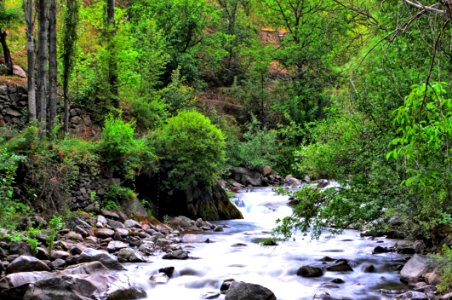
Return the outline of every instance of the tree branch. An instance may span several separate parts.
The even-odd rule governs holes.
[[[447,14],[446,10],[441,10],[434,7],[438,5],[438,3],[428,6],[426,6],[421,3],[417,1],[415,2],[408,0],[404,0],[406,3],[419,9],[420,9],[438,14],[445,15]]]

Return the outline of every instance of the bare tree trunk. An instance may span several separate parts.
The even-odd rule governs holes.
[[[13,75],[13,64],[10,51],[6,41],[7,33],[1,29],[0,30],[0,43],[1,43],[4,55],[4,58],[7,69],[7,75]]]
[[[47,128],[49,134],[53,128],[55,124],[55,120],[57,113],[57,104],[58,100],[57,91],[57,40],[56,17],[57,11],[56,4],[56,0],[50,0],[49,15],[49,112]]]
[[[107,27],[108,45],[109,55],[108,64],[109,78],[110,90],[113,100],[113,104],[115,108],[119,108],[119,101],[118,96],[119,98],[118,84],[117,67],[115,51],[114,42],[113,40],[116,32],[115,23],[115,10],[114,12],[115,4],[115,0],[107,0]]]
[[[29,122],[35,121],[37,116],[36,99],[35,74],[35,52],[34,54],[35,49],[34,34],[33,36],[34,30],[33,7],[33,0],[24,0],[24,11],[26,24],[27,46],[28,72],[27,82],[28,84],[28,108]]]
[[[40,134],[42,135],[45,133],[47,120],[47,99],[46,95],[47,75],[46,68],[48,61],[48,55],[47,51],[48,41],[47,39],[48,35],[47,31],[48,27],[47,25],[48,21],[47,14],[47,0],[37,0],[38,16],[39,27],[38,36],[38,50],[37,57],[38,55],[37,78],[37,101],[39,104],[38,118],[40,122]]]

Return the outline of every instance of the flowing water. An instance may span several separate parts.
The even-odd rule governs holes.
[[[133,273],[134,279],[145,287],[148,294],[148,299],[158,300],[162,299],[186,299],[190,300],[203,299],[203,295],[210,292],[218,292],[222,282],[226,279],[230,279],[263,285],[273,291],[279,300],[312,299],[318,292],[325,291],[335,298],[358,299],[391,299],[390,295],[381,293],[382,289],[400,291],[406,287],[399,281],[398,271],[394,268],[403,262],[404,256],[395,253],[371,254],[376,246],[393,246],[395,240],[362,238],[357,231],[348,230],[337,236],[311,241],[310,237],[296,236],[291,241],[281,242],[276,246],[261,246],[258,242],[264,238],[271,236],[271,230],[275,224],[275,220],[291,214],[291,208],[287,206],[288,198],[284,196],[277,195],[269,188],[260,188],[237,194],[237,201],[246,219],[216,222],[227,226],[224,232],[216,233],[187,235],[185,239],[193,242],[183,244],[184,249],[190,251],[190,259],[181,261],[163,260],[157,257],[150,264],[130,265],[128,270]],[[318,278],[304,278],[296,275],[297,269],[304,265],[323,267],[321,260],[325,255],[337,259],[348,259],[354,272],[325,272],[323,276]],[[159,268],[175,266],[174,276],[165,284],[150,284],[149,276],[158,273]],[[367,273],[363,271],[364,265],[370,263],[375,266],[375,272]],[[341,278],[345,283],[335,285],[331,280]],[[225,299],[223,294],[217,299]],[[204,242],[208,239],[209,243]]]

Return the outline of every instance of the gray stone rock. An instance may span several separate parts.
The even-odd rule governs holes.
[[[157,284],[166,284],[169,280],[169,276],[166,274],[162,272],[160,272],[160,273],[152,275],[150,278],[150,281]]]
[[[21,286],[32,283],[49,278],[55,275],[51,273],[46,271],[40,271],[38,272],[22,272],[10,274],[5,276],[0,279],[0,290],[5,290]]]
[[[114,256],[106,252],[89,248],[82,252],[82,253],[77,259],[77,263],[89,262],[98,261],[100,262],[108,268],[110,269],[117,270],[124,270],[124,267],[119,263],[117,258]]]
[[[63,259],[63,260],[70,256],[70,253],[67,252],[62,250],[53,250],[51,253],[50,258],[54,260],[59,259]]]
[[[375,266],[372,264],[368,263],[364,263],[362,266],[362,268],[363,272],[368,273],[376,272],[375,271]]]
[[[114,229],[119,228],[125,228],[125,225],[119,221],[108,219],[107,218],[107,222],[110,227]]]
[[[66,261],[60,258],[57,259],[53,261],[52,261],[50,265],[53,270],[58,270],[63,269],[66,264]]]
[[[290,187],[295,187],[300,186],[302,182],[298,179],[294,177],[291,175],[287,175],[284,180],[284,185]]]
[[[323,272],[321,268],[309,266],[302,266],[302,267],[298,269],[297,274],[298,276],[307,277],[321,277],[323,274]]]
[[[18,257],[11,262],[6,269],[6,273],[7,275],[13,273],[22,272],[45,271],[49,271],[51,270],[49,266],[42,261],[34,257],[30,256],[23,255]]]
[[[409,261],[405,264],[400,273],[400,277],[401,281],[412,284],[419,282],[423,277],[430,269],[430,265],[426,256],[416,254],[408,260]]]
[[[189,258],[188,253],[187,251],[179,250],[169,253],[165,254],[162,258],[164,259],[173,260],[184,260]]]
[[[96,237],[101,238],[109,238],[113,236],[115,232],[114,230],[106,228],[99,228],[94,231]]]
[[[248,283],[241,282],[237,282],[233,281],[230,285],[226,293],[225,300],[267,300],[276,300],[275,294],[270,290],[260,285]]]
[[[146,262],[146,259],[144,258],[134,250],[130,248],[121,248],[116,254],[120,262]]]
[[[395,299],[412,300],[425,300],[430,299],[425,293],[414,291],[409,291],[395,297]]]
[[[97,220],[96,226],[99,227],[104,227],[108,222],[106,218],[102,215],[98,215]]]
[[[327,271],[338,272],[342,272],[353,271],[352,267],[350,265],[347,260],[343,259],[339,259],[332,265],[327,267],[326,269]]]
[[[68,232],[68,233],[64,235],[64,239],[76,241],[83,241],[83,236],[79,233],[73,232],[75,231],[72,231]]]
[[[128,228],[141,228],[140,222],[139,224],[137,221],[130,219],[124,222],[125,227]]]
[[[121,249],[129,247],[130,246],[126,243],[119,241],[110,241],[107,247],[107,251],[111,253],[114,252],[115,252]]]

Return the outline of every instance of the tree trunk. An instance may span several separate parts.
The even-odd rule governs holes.
[[[57,113],[57,104],[58,100],[57,91],[57,40],[56,17],[57,11],[56,4],[56,0],[50,0],[49,15],[49,114],[47,128],[49,134],[53,128],[55,124],[55,120]]]
[[[40,134],[42,135],[46,132],[47,114],[47,99],[46,94],[47,76],[46,67],[48,63],[48,55],[47,51],[48,41],[47,25],[48,21],[47,14],[47,0],[38,0],[37,2],[39,27],[38,34],[38,50],[37,57],[38,55],[37,78],[37,101],[39,104],[38,118],[40,122]]]
[[[7,68],[7,75],[13,75],[13,65],[10,51],[6,41],[7,33],[1,29],[0,30],[0,43],[1,43],[4,55],[5,64]]]
[[[118,96],[119,98],[118,84],[117,67],[114,42],[114,37],[116,33],[115,22],[115,10],[114,12],[115,4],[115,0],[107,0],[107,34],[109,57],[108,64],[110,91],[112,98],[114,107],[119,109],[119,101]]]
[[[24,3],[24,10],[26,25],[27,47],[28,73],[27,81],[28,85],[28,108],[29,122],[35,121],[37,116],[36,99],[35,74],[35,52],[34,31],[33,4],[33,0],[25,0]]]
[[[67,132],[69,128],[69,79],[73,66],[73,61],[75,44],[77,39],[77,28],[79,20],[79,4],[78,0],[66,0],[66,5],[64,21],[63,38],[63,51],[62,55],[63,63],[63,87],[64,109],[64,131]]]

